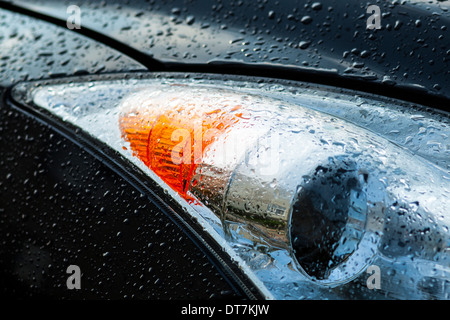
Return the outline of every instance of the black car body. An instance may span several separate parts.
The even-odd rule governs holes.
[[[87,298],[113,299],[132,298],[155,299],[263,299],[268,297],[261,288],[201,225],[181,208],[178,202],[137,168],[99,142],[80,133],[79,129],[33,108],[12,88],[19,83],[39,80],[51,84],[105,79],[147,78],[146,74],[186,74],[194,78],[199,74],[208,74],[213,78],[245,79],[249,77],[284,83],[303,82],[362,92],[388,99],[399,99],[448,118],[446,111],[450,105],[450,49],[448,35],[450,24],[450,1],[376,1],[372,2],[323,0],[319,1],[133,1],[84,1],[77,4],[81,10],[81,28],[69,28],[69,19],[74,12],[68,11],[71,1],[0,1],[0,168],[0,289],[4,297]],[[317,299],[324,297],[351,299],[396,298],[387,292],[376,294],[356,282],[340,289],[327,289],[310,297]],[[423,283],[423,297],[435,297],[435,289],[448,298],[450,280]],[[82,290],[68,290],[69,265],[78,265],[82,272]],[[366,29],[371,13],[366,10],[373,3],[381,9],[381,29]],[[444,162],[448,160],[448,153],[443,153]],[[439,239],[448,239],[448,232]]]

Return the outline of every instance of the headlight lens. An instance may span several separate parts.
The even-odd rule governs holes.
[[[449,229],[450,179],[449,116],[444,113],[433,113],[398,102],[388,102],[350,92],[339,92],[330,88],[294,83],[267,83],[263,81],[225,80],[209,77],[192,79],[167,75],[137,79],[92,81],[63,84],[22,85],[16,89],[27,93],[34,104],[68,121],[117,150],[163,186],[228,250],[239,257],[270,297],[277,299],[323,298],[430,298],[447,299],[450,291]],[[369,275],[364,271],[374,264],[381,270],[381,288],[373,291],[365,284]]]

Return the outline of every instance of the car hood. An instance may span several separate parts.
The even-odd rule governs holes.
[[[367,22],[373,12],[367,12],[368,3],[356,1],[321,0],[316,2],[307,0],[287,1],[220,1],[214,2],[202,0],[187,1],[115,1],[77,1],[81,14],[81,29],[76,31],[91,30],[128,50],[132,56],[151,70],[159,69],[186,70],[187,66],[202,66],[205,72],[216,68],[240,70],[248,69],[271,70],[270,74],[277,77],[292,77],[296,74],[301,75],[295,79],[318,81],[322,79],[332,79],[324,82],[334,85],[358,84],[360,89],[377,88],[377,93],[389,92],[418,93],[423,96],[438,98],[438,104],[448,104],[450,97],[449,59],[450,55],[448,32],[450,25],[450,1],[377,1],[381,15],[380,24],[382,29],[367,29]],[[72,13],[67,10],[72,1],[31,0],[12,1],[15,6],[65,22]]]

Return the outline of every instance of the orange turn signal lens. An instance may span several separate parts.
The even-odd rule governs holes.
[[[202,163],[203,150],[219,136],[225,134],[227,130],[237,123],[242,116],[239,112],[240,106],[219,105],[213,106],[200,103],[196,104],[179,99],[175,105],[171,105],[170,109],[161,108],[156,101],[148,103],[143,107],[138,106],[120,115],[120,128],[122,136],[129,143],[134,154],[141,160],[172,188],[185,197],[197,166]]]

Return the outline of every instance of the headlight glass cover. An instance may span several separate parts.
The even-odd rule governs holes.
[[[345,90],[296,82],[273,81],[261,79],[199,75],[149,74],[108,79],[79,79],[65,83],[24,83],[16,87],[13,95],[25,95],[28,103],[45,110],[76,126],[106,144],[133,163],[159,184],[181,204],[247,272],[268,299],[334,299],[351,298],[448,299],[450,290],[450,214],[450,174],[449,115],[406,103]],[[374,265],[379,271],[380,286],[374,289],[368,284],[369,271]]]

